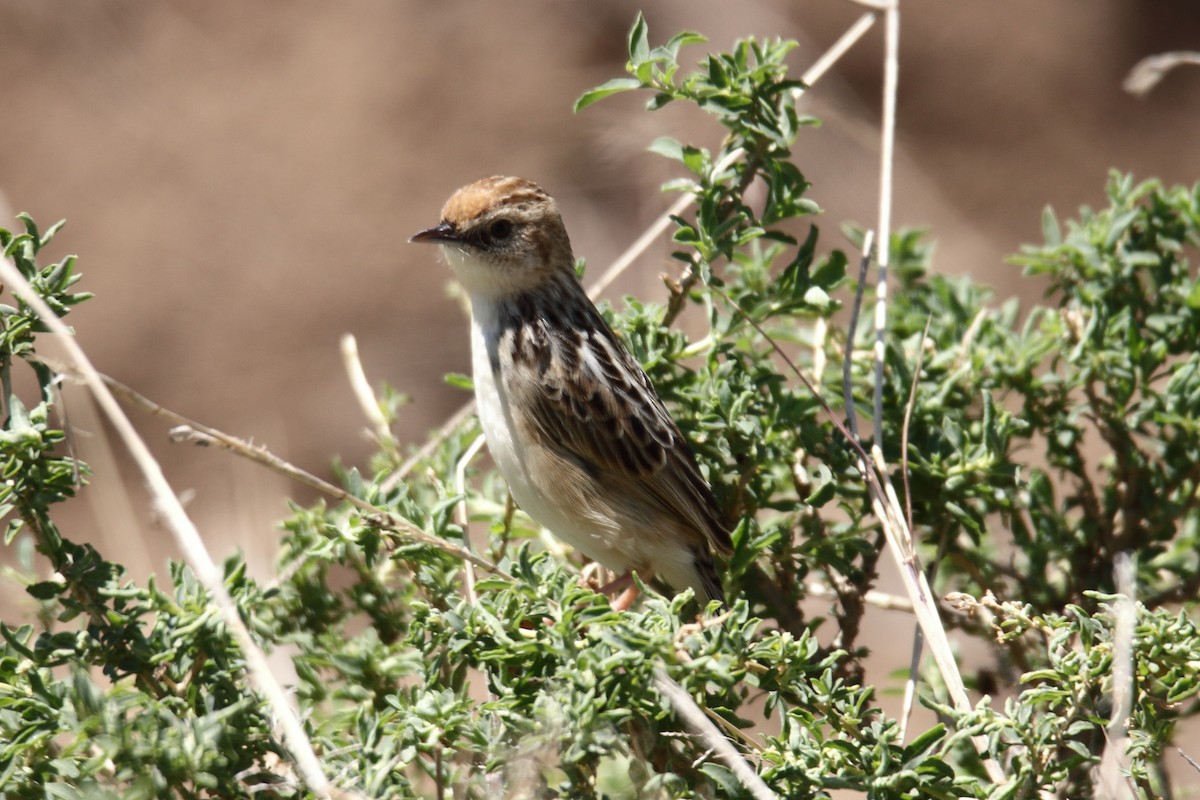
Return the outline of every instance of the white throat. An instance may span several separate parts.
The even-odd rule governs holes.
[[[494,300],[527,291],[539,280],[539,270],[533,265],[522,263],[508,263],[480,256],[461,244],[441,244],[440,250],[458,279],[472,299],[473,306],[478,300],[489,299]]]

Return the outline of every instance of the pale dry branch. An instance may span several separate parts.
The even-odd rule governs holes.
[[[927,320],[917,347],[917,355],[901,431],[901,473],[904,487],[905,519],[910,531],[913,527],[912,502],[908,450],[912,411],[914,410],[922,370],[925,348],[932,317],[931,315]],[[918,625],[913,632],[909,675],[905,683],[905,691],[900,718],[900,728],[899,737],[901,742],[906,741],[907,730],[915,705],[920,666],[924,642],[924,636]]]
[[[0,262],[0,278],[33,310],[66,350],[80,377],[89,388],[145,479],[157,510],[197,578],[209,593],[212,602],[241,650],[249,677],[262,693],[282,734],[282,740],[293,760],[293,765],[305,784],[319,798],[332,798],[334,788],[328,779],[299,718],[289,701],[286,693],[271,671],[265,655],[255,642],[225,586],[223,573],[207,550],[200,535],[146,444],[136,431],[111,391],[69,329],[36,293],[10,259],[4,257]]]
[[[878,12],[886,11],[896,6],[899,0],[847,0],[852,4],[872,9]]]
[[[988,309],[982,308],[975,316],[963,336],[958,346],[958,353],[955,360],[954,369],[959,369],[970,359],[975,338],[977,337],[988,314]]]
[[[458,428],[461,424],[471,417],[475,409],[474,401],[470,400],[457,410],[433,433],[427,441],[394,472],[381,482],[380,487],[384,492],[391,491],[398,483],[406,478],[416,466],[435,452]]]
[[[817,317],[813,325],[813,340],[811,348],[812,354],[812,374],[814,387],[820,390],[823,384],[823,378],[827,363],[826,346],[829,328],[828,320],[824,317]]]
[[[895,140],[895,125],[899,61],[899,5],[896,1],[884,11],[885,27],[883,106],[882,111],[878,211],[877,226],[879,245],[876,251],[878,270],[875,311],[875,340],[874,349],[875,369],[873,417],[876,428],[872,452],[879,461],[882,457],[882,394],[887,322],[888,276],[890,257]]]
[[[859,440],[857,413],[852,392],[852,371],[854,348],[867,274],[874,250],[874,231],[869,230],[865,233],[862,245],[858,277],[855,294],[851,309],[843,357],[842,384],[844,406],[849,430],[855,440]]]
[[[903,744],[907,741],[907,729],[915,707],[920,666],[923,649],[924,637],[921,629],[918,624],[914,629],[912,637],[912,648],[910,660],[909,674],[905,682],[905,690],[899,720],[898,741]]]
[[[1189,65],[1200,66],[1200,51],[1172,51],[1144,58],[1131,69],[1123,83],[1123,90],[1140,97],[1144,96],[1156,86],[1168,72],[1180,66]]]
[[[863,603],[885,610],[901,611],[909,613],[913,613],[913,604],[906,598],[877,590],[868,590],[863,596]],[[832,588],[816,581],[811,581],[804,586],[808,596],[826,598],[836,598],[839,594]]]
[[[892,555],[914,607],[921,629],[956,708],[965,712],[971,707],[962,678],[944,626],[941,621],[931,588],[914,549],[911,531],[888,476],[882,455],[881,438],[883,368],[886,324],[887,282],[890,255],[895,151],[895,126],[899,64],[899,2],[892,2],[884,12],[885,30],[883,99],[878,209],[878,249],[879,281],[877,287],[875,323],[875,440],[872,452],[876,466],[876,479],[871,496],[873,509],[883,528]],[[973,736],[972,741],[983,758],[983,764],[990,778],[1000,786],[1007,782],[998,762],[987,756],[987,739],[982,736]]]
[[[1113,572],[1115,586],[1119,595],[1114,604],[1115,621],[1113,635],[1112,673],[1112,711],[1106,731],[1106,744],[1097,770],[1099,778],[1097,796],[1103,800],[1123,800],[1137,796],[1128,780],[1131,740],[1128,729],[1134,703],[1135,682],[1134,661],[1134,638],[1136,626],[1137,608],[1134,560],[1128,552],[1120,552],[1114,557]]]
[[[860,39],[867,33],[877,20],[881,11],[888,7],[884,4],[862,3],[877,9],[864,14],[851,25],[841,37],[816,60],[801,76],[801,80],[805,86],[811,87]]]
[[[511,576],[490,562],[462,548],[429,534],[407,521],[384,509],[374,505],[286,461],[264,447],[252,444],[219,430],[190,419],[158,404],[118,381],[101,373],[96,373],[97,378],[107,389],[150,414],[172,421],[177,426],[170,432],[173,441],[218,447],[254,462],[290,479],[337,500],[352,505],[380,522],[382,526],[411,541],[429,546],[460,558],[501,577],[512,580]],[[49,366],[65,373],[83,377],[82,371],[47,362]]]
[[[677,199],[670,207],[651,223],[649,227],[623,252],[619,255],[605,272],[593,283],[588,288],[588,295],[594,300],[600,297],[617,278],[629,268],[670,225],[673,217],[682,214],[692,202],[694,196],[686,194]]]
[[[343,362],[352,391],[380,446],[390,450],[395,448],[396,441],[367,378],[359,355],[356,338],[351,334],[347,333],[340,338],[340,350]]]
[[[901,433],[901,472],[903,481],[905,501],[905,519],[911,530],[913,521],[909,472],[908,449],[911,418],[915,405],[923,363],[925,348],[929,330],[933,317],[929,315],[917,348],[917,357],[910,388],[910,392],[905,409]]]
[[[724,736],[720,732],[687,692],[660,667],[654,670],[655,685],[672,706],[681,721],[700,741],[704,748],[713,752],[734,774],[737,779],[756,800],[777,800],[777,796]]]
[[[482,448],[485,442],[482,433],[471,444],[459,459],[455,471],[455,492],[462,496],[455,511],[456,520],[462,529],[464,540],[464,546],[469,552],[471,549],[469,530],[469,515],[467,504],[466,470],[468,466]],[[475,566],[470,560],[464,562],[465,580],[468,600],[472,606],[477,606],[478,600],[475,587],[476,583]]]
[[[758,332],[815,398],[834,426],[858,457],[860,471],[867,486],[873,512],[879,521],[915,613],[955,707],[963,711],[970,710],[971,705],[944,626],[941,622],[935,598],[912,545],[912,538],[901,508],[881,460],[877,462],[869,456],[857,439],[774,338],[749,314],[721,288],[714,286],[710,289],[720,296]],[[989,775],[997,784],[1007,783],[1006,778],[995,760],[987,756],[987,739],[976,735],[972,740],[982,758]]]

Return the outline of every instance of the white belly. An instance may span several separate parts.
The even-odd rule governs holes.
[[[563,508],[563,493],[552,493],[547,490],[545,480],[539,482],[527,467],[532,462],[526,451],[526,445],[518,434],[503,384],[497,381],[491,367],[488,344],[500,334],[494,320],[482,319],[475,312],[472,322],[472,343],[473,377],[478,416],[491,455],[504,477],[516,504],[539,524],[549,529],[556,537],[585,555],[615,571],[622,572],[631,566],[629,556],[611,546],[615,532],[612,528],[590,520],[578,509]]]

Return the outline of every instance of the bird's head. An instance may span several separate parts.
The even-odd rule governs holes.
[[[536,184],[526,179],[500,176],[483,179],[462,187],[452,195],[443,208],[441,222],[412,236],[409,241],[438,244],[469,294],[495,297],[515,294],[532,289],[561,270],[573,270],[574,261],[568,236],[554,200]]]

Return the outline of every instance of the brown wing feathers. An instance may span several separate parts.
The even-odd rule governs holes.
[[[590,304],[586,319],[550,320],[535,315],[517,314],[524,321],[513,333],[514,365],[537,370],[540,392],[533,400],[543,406],[536,415],[549,442],[563,448],[595,470],[606,471],[636,482],[632,490],[649,495],[670,514],[688,521],[723,554],[730,551],[729,534],[719,516],[713,498],[682,435],[651,386],[648,378]],[[669,460],[674,468],[665,470]]]

